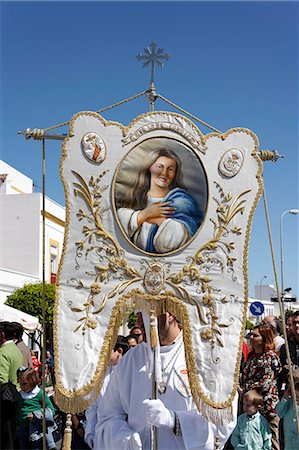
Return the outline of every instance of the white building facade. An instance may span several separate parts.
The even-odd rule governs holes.
[[[61,255],[63,243],[65,222],[65,208],[49,198],[45,198],[45,214],[43,212],[42,194],[33,192],[33,181],[25,175],[4,162],[0,160],[0,208],[1,212],[0,225],[0,305],[4,303],[7,297],[16,289],[27,283],[42,281],[42,260],[43,214],[45,218],[45,281],[55,283],[59,260]]]

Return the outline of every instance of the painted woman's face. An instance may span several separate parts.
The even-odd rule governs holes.
[[[151,182],[158,186],[162,188],[166,188],[170,185],[174,178],[176,173],[176,161],[172,159],[167,157],[161,156],[154,162],[150,168],[151,178]]]

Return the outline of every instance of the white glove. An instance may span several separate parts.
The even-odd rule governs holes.
[[[130,450],[142,450],[142,444],[140,436],[137,432],[134,432],[131,436],[128,442],[128,446],[127,449]]]
[[[175,424],[175,416],[174,412],[167,409],[161,400],[157,399],[158,400],[144,400],[143,403],[146,409],[145,412],[147,423],[156,427],[165,426],[171,428],[173,428]]]

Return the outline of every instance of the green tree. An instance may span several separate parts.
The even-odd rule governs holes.
[[[133,311],[129,314],[127,322],[127,325],[129,329],[133,328],[136,324],[137,314],[133,313],[135,312]]]
[[[254,324],[250,321],[247,319],[246,322],[246,330],[252,330],[254,328]]]
[[[38,319],[42,322],[42,305],[43,285],[41,281],[37,283],[30,283],[26,284],[21,288],[15,290],[7,299],[5,303],[19,310],[39,318]],[[55,285],[51,284],[45,284],[45,313],[46,329],[52,329],[53,319],[53,315],[55,299]]]

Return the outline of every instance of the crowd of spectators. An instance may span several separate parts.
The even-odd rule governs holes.
[[[248,336],[250,350],[241,370],[239,391],[241,399],[237,426],[226,448],[254,450],[260,448],[266,450],[293,450],[299,448],[299,438],[296,419],[295,408],[299,411],[299,310],[286,319],[286,332],[292,367],[290,372],[287,360],[286,344],[284,339],[281,335],[281,322],[276,316],[266,316],[259,325],[255,326]],[[291,397],[290,382],[292,376],[296,395],[295,406]]]
[[[266,450],[293,450],[299,447],[299,441],[294,406],[299,410],[299,310],[286,319],[286,332],[292,367],[292,372],[288,366],[286,344],[281,334],[281,326],[278,317],[269,316],[253,328],[243,345],[239,392],[240,396],[238,422],[225,448],[254,450],[260,448]],[[1,400],[1,430],[0,449],[42,449],[42,391],[40,386],[41,370],[41,363],[36,352],[31,352],[23,341],[23,328],[20,324],[11,322],[0,322],[0,378]],[[96,409],[96,404],[80,414],[72,415],[73,432],[72,441],[72,449],[84,449],[97,448],[94,442],[94,424]],[[111,354],[110,365],[100,395],[104,395],[112,371],[124,354],[146,340],[143,324],[139,321],[131,330],[128,336],[118,336],[115,346]],[[55,422],[55,402],[46,395],[46,418],[47,428],[46,441],[48,450],[58,448],[53,434],[57,426]],[[55,385],[54,360],[53,350],[48,349],[46,353],[46,369],[52,385]],[[290,377],[293,377],[296,395],[296,405],[294,405],[290,389]]]
[[[23,340],[24,329],[20,323],[14,322],[0,322],[0,361],[1,421],[0,450],[15,450],[33,449],[37,450],[43,448],[42,429],[43,407],[41,383],[42,373],[42,363],[39,358],[39,352],[35,350],[30,350]],[[144,341],[144,334],[140,327],[134,326],[128,336],[118,336],[110,361],[110,373],[121,357],[129,350]],[[61,447],[56,445],[54,438],[54,433],[57,428],[55,417],[57,410],[53,397],[49,397],[46,392],[45,396],[46,402],[46,443],[47,449],[54,449]],[[85,441],[86,416],[84,411],[80,414],[72,414],[72,449],[82,450],[90,448]],[[46,350],[45,373],[47,384],[55,385],[54,356],[52,348]],[[61,412],[62,422],[65,422],[65,415]],[[107,386],[109,376],[106,381]]]

